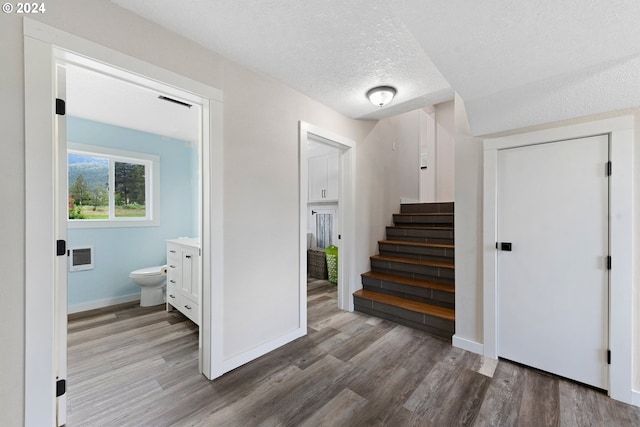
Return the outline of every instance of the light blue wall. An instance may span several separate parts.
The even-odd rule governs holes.
[[[198,199],[199,178],[197,167],[197,144],[74,117],[67,117],[67,139],[72,142],[103,146],[121,150],[160,155],[160,226],[111,228],[68,229],[69,247],[94,245],[94,270],[68,272],[68,303],[70,307],[108,300],[140,292],[140,288],[129,280],[129,274],[132,270],[166,263],[165,240],[180,237],[197,237]]]

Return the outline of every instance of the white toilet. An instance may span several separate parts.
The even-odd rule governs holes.
[[[165,265],[160,265],[139,269],[131,272],[129,277],[137,284],[141,287],[141,293],[140,306],[144,307],[162,304],[165,302],[165,290],[167,269]]]

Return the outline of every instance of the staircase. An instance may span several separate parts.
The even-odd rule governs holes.
[[[454,239],[454,203],[402,204],[400,213],[393,215],[394,226],[386,228],[387,239],[379,242],[379,254],[371,257],[371,271],[362,274],[363,289],[353,293],[355,310],[428,332],[435,336],[450,340],[454,332],[455,324],[455,296]]]

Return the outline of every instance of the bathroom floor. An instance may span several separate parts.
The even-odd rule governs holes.
[[[422,332],[363,314],[338,311],[336,300],[336,286],[311,278],[308,282],[308,335],[288,344],[213,381],[208,380],[198,373],[198,328],[179,312],[164,312],[164,305],[142,308],[133,303],[69,316],[68,426],[269,426],[296,425],[312,426],[425,425],[640,425],[640,409],[611,400],[605,394],[572,382],[504,361],[496,362],[451,346]]]

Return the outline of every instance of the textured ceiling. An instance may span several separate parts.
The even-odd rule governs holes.
[[[115,3],[190,39],[234,61],[284,84],[350,117],[376,119],[452,99],[453,91],[414,38],[393,14],[387,1],[357,0],[288,1],[284,0],[253,1],[241,0],[193,0],[187,3],[170,0],[116,0]],[[371,104],[364,96],[369,89],[380,85],[393,85],[398,91],[392,105],[382,109]]]
[[[486,133],[563,118],[640,105],[640,91],[628,85],[640,78],[638,63],[640,56],[640,0],[539,0],[526,2],[507,0],[333,0],[313,1],[285,0],[192,0],[186,3],[167,0],[112,0],[113,2],[190,39],[230,59],[286,85],[353,118],[379,119],[451,99],[455,90],[464,99],[474,133]],[[390,85],[398,88],[398,95],[390,105],[378,109],[365,99],[366,90],[378,85]],[[622,75],[613,100],[602,87],[604,77]],[[578,99],[584,90],[603,95],[602,99]],[[561,102],[565,96],[576,96],[576,102]],[[538,111],[546,102],[552,103],[546,112]],[[527,107],[528,97],[537,98]]]

